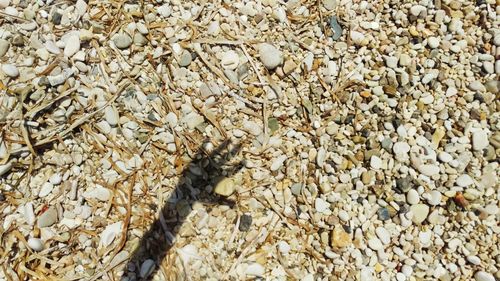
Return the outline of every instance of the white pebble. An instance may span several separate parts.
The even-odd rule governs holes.
[[[384,245],[386,245],[390,243],[390,241],[391,237],[389,232],[383,227],[377,227],[375,231],[377,236]]]
[[[283,60],[282,53],[277,48],[270,44],[266,43],[263,43],[259,45],[259,53],[261,62],[263,63],[266,68],[270,70],[274,69],[281,64]]]
[[[45,248],[44,247],[42,240],[37,238],[29,238],[27,242],[28,242],[28,246],[33,250],[37,252],[41,251]]]
[[[4,73],[8,76],[12,78],[14,78],[18,76],[19,75],[19,71],[15,65],[11,64],[3,64],[1,68]]]
[[[442,196],[441,192],[437,191],[438,190],[434,190],[430,192],[429,195],[428,203],[431,205],[435,206],[440,204]]]
[[[373,155],[370,160],[370,165],[373,169],[377,170],[381,168],[382,166],[382,161],[378,156],[374,155]]]
[[[467,256],[467,261],[475,265],[480,265],[481,261],[479,257],[472,255],[471,256]]]
[[[286,242],[285,241],[282,241],[278,242],[278,247],[279,251],[283,254],[288,254],[291,249],[290,245]]]
[[[484,271],[479,271],[474,274],[475,281],[495,281],[495,277],[491,274]]]
[[[119,114],[115,107],[113,106],[107,106],[104,111],[105,111],[104,113],[106,121],[108,122],[110,126],[115,126],[118,124],[119,120]]]
[[[284,162],[285,161],[286,161],[288,157],[286,155],[282,155],[278,157],[276,157],[271,166],[271,171],[276,171],[282,167]]]
[[[447,163],[453,160],[453,157],[448,153],[443,151],[438,154],[438,159],[444,163]]]
[[[221,61],[221,65],[223,68],[233,70],[237,68],[239,64],[239,57],[237,53],[235,51],[231,50],[230,50],[223,55]]]
[[[371,249],[376,250],[374,251],[380,250],[384,248],[382,242],[377,238],[375,237],[368,240],[368,245]]]
[[[464,174],[460,176],[456,179],[457,186],[458,185],[462,187],[466,187],[472,185],[474,182],[472,178],[468,175],[466,174]]]
[[[482,150],[488,146],[489,144],[488,135],[486,131],[484,130],[478,130],[472,133],[472,146],[474,150]]]
[[[247,266],[245,273],[246,275],[255,276],[260,276],[264,275],[265,271],[265,268],[261,265],[258,263],[254,263]]]
[[[315,201],[315,208],[317,212],[322,213],[326,212],[330,207],[330,203],[329,203],[324,200],[320,198],[316,198]]]
[[[407,202],[411,205],[413,205],[418,204],[420,200],[418,192],[414,189],[412,189],[408,191],[406,198],[407,198]]]
[[[69,58],[70,57],[80,50],[80,40],[79,36],[73,35],[67,39],[66,45],[64,49],[64,55]]]

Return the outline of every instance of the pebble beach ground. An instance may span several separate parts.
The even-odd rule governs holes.
[[[500,199],[499,170],[500,4],[499,0],[422,0],[418,1],[292,0],[182,1],[178,0],[106,1],[0,0],[0,280],[399,280],[500,280]],[[151,255],[159,243],[170,246],[162,255]],[[223,157],[217,180],[209,170]],[[222,198],[235,204],[221,204]]]

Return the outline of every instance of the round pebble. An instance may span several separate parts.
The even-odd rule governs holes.
[[[270,44],[266,43],[263,43],[258,46],[259,52],[260,60],[267,69],[272,70],[282,64],[283,60],[282,53],[274,46]]]
[[[11,64],[2,64],[1,70],[8,76],[12,78],[17,78],[15,77],[19,76],[19,71],[15,65]]]

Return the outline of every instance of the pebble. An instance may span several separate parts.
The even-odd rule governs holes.
[[[413,189],[409,190],[406,197],[407,197],[407,201],[410,205],[414,205],[419,203],[420,199],[419,195],[417,191]]]
[[[440,171],[439,166],[431,164],[423,164],[418,167],[419,172],[423,174],[424,175],[431,177],[435,175],[439,174]]]
[[[409,152],[410,151],[410,147],[408,143],[404,142],[396,142],[393,146],[393,150],[394,154],[405,154]]]
[[[66,45],[63,52],[65,57],[71,57],[80,50],[80,37],[75,35],[70,37],[67,40]]]
[[[29,247],[33,250],[37,252],[43,251],[44,247],[42,240],[37,238],[29,238],[27,242]]]
[[[265,269],[261,264],[257,263],[253,263],[249,265],[248,266],[245,271],[245,274],[251,276],[255,276],[259,277],[264,275],[265,271]]]
[[[8,51],[10,47],[10,45],[9,41],[8,41],[4,39],[0,39],[0,58],[4,56]]]
[[[8,76],[12,78],[17,78],[15,77],[19,76],[19,71],[15,65],[11,64],[2,64],[1,70]]]
[[[334,248],[343,248],[348,246],[352,244],[352,239],[350,235],[344,230],[342,226],[336,225],[332,231],[331,238],[331,246]]]
[[[315,208],[317,212],[322,213],[323,213],[330,209],[330,203],[326,202],[326,201],[320,198],[316,198],[315,201]]]
[[[252,222],[252,218],[251,215],[247,214],[243,214],[240,219],[239,230],[244,232],[249,230],[251,226]]]
[[[385,247],[383,246],[382,242],[377,238],[375,237],[368,240],[368,246],[372,249],[376,251],[381,250]]]
[[[441,192],[440,192],[436,190],[432,190],[434,191],[430,191],[429,196],[430,196],[428,200],[427,201],[430,205],[435,206],[439,205],[441,202],[442,196]]]
[[[221,65],[223,68],[233,70],[237,68],[239,64],[239,57],[237,53],[235,51],[231,50],[223,54],[221,61]]]
[[[268,70],[272,70],[282,64],[283,60],[283,56],[282,54],[277,48],[270,44],[266,43],[263,43],[258,46],[260,59],[263,64]]]
[[[10,2],[10,0],[0,0],[0,8],[3,9],[9,6]]]
[[[467,256],[466,260],[472,264],[476,265],[480,265],[481,263],[481,261],[479,257],[472,255],[468,256]]]
[[[378,170],[382,168],[383,161],[378,157],[379,156],[373,155],[370,160],[370,165],[372,169]]]
[[[377,227],[375,231],[377,236],[384,245],[388,245],[390,243],[391,237],[389,232],[383,227],[379,226],[380,227]]]
[[[58,215],[57,214],[57,210],[53,207],[51,206],[44,212],[40,215],[37,222],[37,226],[40,228],[52,226],[57,220]]]
[[[429,37],[427,42],[429,47],[434,49],[439,47],[440,43],[440,39],[436,37]]]
[[[466,174],[462,174],[464,175],[459,176],[456,180],[457,185],[463,187],[467,187],[474,184],[474,182],[472,178],[468,175]]]
[[[147,278],[153,271],[155,266],[155,262],[151,259],[146,259],[141,265],[139,274],[141,278]]]
[[[278,244],[278,249],[281,253],[286,255],[287,254],[290,252],[291,248],[289,244],[287,242],[283,241],[279,241]]]
[[[44,197],[45,197],[51,193],[53,189],[53,184],[49,182],[45,182],[41,187],[38,196],[43,198]]]
[[[215,193],[224,196],[229,196],[234,193],[235,189],[235,185],[234,181],[230,178],[225,178],[221,180],[220,180],[215,187],[214,190]]]
[[[105,108],[104,113],[105,118],[108,124],[113,127],[118,125],[119,121],[119,115],[118,111],[114,106],[110,105]]]
[[[283,163],[289,158],[285,155],[278,156],[280,157],[275,158],[270,167],[271,171],[276,171],[280,169],[283,165]]]
[[[190,65],[192,61],[192,57],[190,52],[186,50],[183,50],[179,57],[178,64],[182,67],[186,67]]]
[[[439,160],[444,163],[447,163],[453,160],[453,158],[449,153],[442,151],[443,152],[439,152],[438,157]]]
[[[488,135],[488,134],[485,130],[478,130],[472,133],[472,145],[473,149],[477,151],[485,149],[489,144]]]
[[[421,224],[427,217],[429,213],[429,206],[428,206],[424,204],[415,204],[410,207],[410,210],[413,214],[412,221],[416,224]]]
[[[129,48],[133,41],[132,39],[128,34],[124,33],[118,33],[113,39],[113,41],[116,47],[120,49],[124,49]]]
[[[494,276],[487,272],[483,271],[479,271],[474,274],[474,276],[475,280],[478,281],[495,281],[495,280]]]

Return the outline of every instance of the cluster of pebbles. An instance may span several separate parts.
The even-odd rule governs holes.
[[[500,190],[498,181],[500,146],[499,82],[500,68],[499,0],[418,0],[407,1],[297,0],[181,1],[177,0],[103,1],[0,0],[0,280],[142,280],[243,280],[262,278],[272,280],[465,280],[492,281],[500,279]],[[227,139],[242,147],[233,160],[245,163],[241,171],[201,191],[192,186],[189,194],[171,195],[182,176],[182,171],[201,150],[208,154]],[[164,259],[146,259],[140,264],[128,261],[154,220],[175,222],[177,213],[187,217],[183,223],[156,235],[174,244]],[[207,204],[193,200],[201,192],[215,193],[237,202],[234,206]],[[174,207],[166,214],[159,214],[166,202]]]

